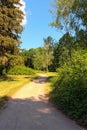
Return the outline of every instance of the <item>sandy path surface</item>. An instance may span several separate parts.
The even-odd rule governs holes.
[[[33,81],[26,85],[22,88],[14,95],[13,94],[12,100],[9,101],[7,108],[0,112],[0,130],[83,130],[83,129],[79,127],[79,126],[75,124],[75,122],[69,119],[59,111],[54,108],[51,103],[49,103],[46,97],[44,89],[45,89],[45,82],[47,78],[48,77],[42,76],[41,77]]]

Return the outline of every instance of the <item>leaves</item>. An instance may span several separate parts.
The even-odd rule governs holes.
[[[55,7],[54,5],[54,11],[55,9],[54,14],[55,18],[53,22],[49,25],[54,26],[57,28],[59,28],[65,30],[67,32],[71,32],[76,30],[76,28],[79,28],[79,30],[83,28],[82,27],[85,29],[87,29],[87,7],[86,9],[87,5],[87,0],[55,0],[54,3]],[[73,29],[75,30],[72,30]]]
[[[19,48],[20,43],[21,43],[19,34],[23,31],[23,28],[21,24],[24,16],[23,12],[20,10],[19,6],[23,6],[20,4],[20,0],[7,0],[9,1],[4,0],[0,0],[0,56],[6,57],[8,59],[7,53],[8,54],[15,55],[15,54],[17,55]],[[6,64],[8,64],[7,62]],[[8,63],[8,60],[7,61]]]
[[[73,60],[69,61],[59,68],[57,69],[58,75],[57,77],[56,75],[53,85],[53,92],[51,94],[51,98],[55,104],[56,104],[65,112],[80,123],[82,125],[87,126],[87,108],[87,51],[75,51],[74,50],[72,59]]]

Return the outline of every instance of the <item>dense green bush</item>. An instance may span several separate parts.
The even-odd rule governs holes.
[[[9,70],[8,74],[15,75],[34,75],[35,73],[36,72],[32,69],[25,66],[16,66],[14,67]]]
[[[51,94],[51,98],[54,102],[57,105],[65,112],[80,123],[82,125],[87,126],[87,52],[83,51],[81,52],[74,52],[73,56],[71,60],[65,64],[60,68],[57,69],[58,75],[54,81],[53,86],[53,90]]]

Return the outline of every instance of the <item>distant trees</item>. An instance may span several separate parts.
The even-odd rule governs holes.
[[[53,46],[54,42],[52,37],[50,36],[49,35],[46,39],[42,39],[44,40],[44,68],[45,66],[47,73],[49,69],[48,67],[52,64],[53,56]]]
[[[44,49],[41,47],[39,47],[35,49],[34,58],[33,59],[33,63],[34,69],[39,70],[44,70],[44,64],[43,66],[44,58],[44,54],[43,56]]]
[[[14,56],[18,55],[19,51],[19,47],[20,43],[21,43],[19,34],[23,31],[22,22],[24,15],[22,11],[20,10],[20,6],[23,6],[21,5],[19,0],[13,0],[15,1],[9,0],[0,0],[0,74],[2,74],[3,70],[3,69],[7,69],[9,64],[8,63],[10,59],[10,58],[14,57],[14,61],[15,63],[15,58]]]
[[[74,47],[74,43],[75,41],[74,37],[73,37],[68,33],[65,34],[60,38],[58,43],[55,45],[53,53],[54,59],[53,60],[54,70],[55,70],[66,62],[70,60],[72,57],[72,52]]]
[[[28,67],[38,70],[42,70],[49,71],[49,68],[52,63],[53,57],[53,51],[54,41],[52,37],[51,36],[47,36],[49,37],[43,39],[44,43],[43,42],[43,47],[39,47],[34,49],[35,48],[28,50],[22,50],[20,54],[23,58],[24,60],[24,64]]]
[[[31,68],[34,68],[33,61],[34,56],[35,52],[33,48],[32,48],[28,50],[22,49],[20,53],[20,57],[21,55],[24,61],[24,65]]]

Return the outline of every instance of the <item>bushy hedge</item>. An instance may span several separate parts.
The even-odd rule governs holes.
[[[34,75],[35,73],[36,72],[32,69],[25,66],[16,66],[12,68],[11,68],[8,73],[8,74],[13,75]]]
[[[59,76],[55,77],[53,85],[53,90],[51,94],[51,100],[57,105],[65,112],[80,123],[80,124],[86,126],[87,128],[87,52],[83,52],[85,51],[81,52],[74,52],[72,59],[67,63],[62,66],[62,67],[57,69],[58,75]]]

